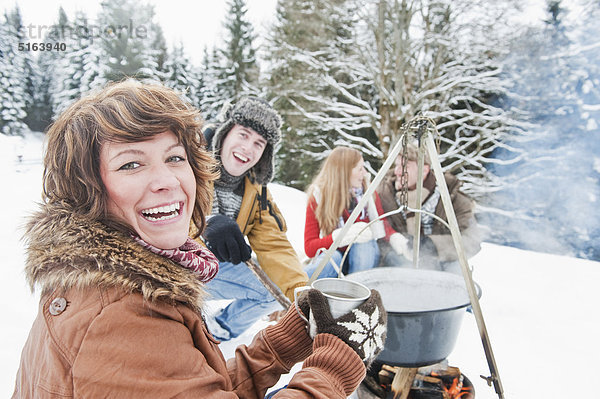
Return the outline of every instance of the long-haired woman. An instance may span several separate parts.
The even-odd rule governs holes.
[[[341,146],[335,148],[324,161],[319,172],[307,190],[308,199],[306,215],[304,241],[306,254],[311,260],[305,270],[309,276],[313,274],[320,263],[324,251],[328,249],[339,234],[346,221],[361,199],[368,186],[368,173],[361,153],[355,149]],[[342,239],[341,245],[330,259],[339,267],[347,246],[352,243],[341,271],[347,274],[376,267],[379,261],[380,255],[377,239],[388,239],[395,232],[386,221],[376,221],[367,227],[367,223],[373,221],[383,213],[378,194],[374,193],[368,200],[365,207],[361,209],[358,217]],[[335,277],[339,273],[329,261],[318,277]]]

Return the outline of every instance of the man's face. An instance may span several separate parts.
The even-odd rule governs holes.
[[[416,161],[407,160],[406,165],[407,179],[408,189],[413,191],[416,187],[418,174],[418,165]],[[402,165],[403,156],[398,156],[396,160],[395,165],[394,173],[396,177],[395,186],[398,191],[401,187]],[[427,176],[430,169],[429,165],[424,164],[423,171],[423,181]]]
[[[239,125],[235,125],[224,138],[221,150],[220,155],[223,166],[228,173],[233,176],[241,176],[258,163],[268,143],[264,137],[252,129]]]

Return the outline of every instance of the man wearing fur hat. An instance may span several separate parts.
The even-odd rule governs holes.
[[[260,266],[268,276],[292,302],[294,289],[305,285],[308,279],[293,248],[286,237],[286,223],[266,186],[273,176],[274,147],[280,140],[281,119],[274,109],[266,102],[255,97],[241,98],[235,105],[226,104],[221,112],[219,124],[205,129],[205,136],[220,166],[220,177],[214,184],[213,210],[207,221],[207,225],[203,237],[208,247],[220,261],[218,275],[206,286],[214,299],[235,299],[229,305],[207,320],[207,324],[212,334],[220,340],[228,340],[241,334],[260,317],[279,308],[279,304],[249,269],[245,263],[254,251]]]

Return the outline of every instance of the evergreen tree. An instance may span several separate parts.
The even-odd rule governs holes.
[[[252,25],[246,18],[247,7],[244,0],[229,0],[227,4],[228,8],[224,25],[226,29],[225,48],[219,51],[223,61],[220,72],[219,81],[220,85],[219,90],[223,97],[222,103],[227,100],[234,102],[242,96],[252,94],[256,95],[259,92],[256,86],[259,72],[256,57],[256,51],[253,47],[253,42],[255,38]]]
[[[24,36],[19,8],[15,7],[13,11],[6,13],[4,20],[0,25],[0,133],[11,135],[21,135],[23,131],[27,129],[25,122],[28,110],[32,103],[31,93],[28,92],[31,79],[27,74],[32,73],[26,52],[18,50],[19,43],[24,43]]]
[[[187,101],[197,107],[199,106],[198,97],[196,91],[199,85],[199,77],[189,58],[185,53],[182,43],[175,45],[172,51],[168,56],[164,64],[165,76],[164,84],[172,88],[179,92]]]
[[[205,116],[203,111],[203,97],[206,92],[206,86],[208,82],[206,77],[207,73],[206,65],[207,67],[208,51],[206,45],[203,49],[203,57],[200,65],[195,70],[197,78],[195,90],[196,98],[192,101],[200,110],[204,117]]]
[[[53,115],[58,115],[77,99],[86,94],[91,90],[105,84],[103,62],[104,57],[99,42],[90,35],[86,35],[84,27],[89,26],[87,16],[82,12],[77,12],[73,23],[67,25],[65,31],[70,33],[63,39],[69,49],[55,62],[53,72],[54,78],[50,86]]]
[[[37,74],[36,65],[34,57],[35,52],[29,51],[19,51],[13,62],[18,69],[22,72],[24,80],[22,82],[24,92],[25,108],[26,115],[22,122],[28,125],[32,121],[31,117],[33,113],[35,86],[34,81]],[[13,32],[15,32],[18,43],[23,43],[27,42],[26,29],[23,24],[20,8],[16,5],[14,10],[7,14],[7,21],[12,28]]]
[[[315,114],[320,110],[313,100],[329,94],[328,87],[322,77],[320,63],[327,63],[331,74],[346,82],[349,78],[342,75],[340,65],[344,62],[353,34],[357,12],[342,1],[318,1],[310,0],[298,1],[280,0],[277,5],[276,13],[276,21],[268,38],[266,56],[269,67],[266,73],[266,86],[271,99],[283,118],[283,139],[277,154],[278,166],[276,173],[276,179],[298,188],[303,189],[316,173],[322,160],[335,144],[337,133],[326,128]]]
[[[200,71],[201,79],[203,83],[197,90],[198,101],[199,107],[205,120],[212,122],[216,121],[218,115],[224,103],[229,100],[223,90],[224,82],[221,78],[222,67],[220,62],[221,58],[217,49],[213,48],[210,52],[205,47],[204,52],[203,60]]]
[[[57,65],[64,53],[53,49],[53,51],[44,51],[39,53],[37,59],[37,72],[34,76],[34,84],[35,90],[33,100],[33,111],[28,116],[28,124],[31,129],[35,131],[44,131],[52,121],[53,113],[52,86],[56,81],[55,77],[56,73]],[[67,43],[64,41],[70,37],[64,33],[68,32],[69,24],[68,18],[63,8],[59,6],[58,19],[51,29],[44,33],[43,41],[51,43]]]
[[[163,31],[161,26],[155,23],[154,27],[155,31],[154,34],[154,38],[152,43],[151,48],[155,50],[156,54],[156,68],[160,76],[161,76],[167,72],[165,64],[167,61],[168,55],[168,51],[166,42]]]
[[[103,77],[109,81],[118,81],[124,78],[133,77],[140,79],[149,79],[160,80],[159,61],[161,54],[160,49],[151,47],[160,43],[160,39],[156,36],[162,32],[154,21],[154,8],[149,5],[142,5],[132,0],[107,0],[102,3],[102,8],[98,18],[100,26],[108,27],[101,38],[102,48],[107,58],[106,65],[108,69]]]

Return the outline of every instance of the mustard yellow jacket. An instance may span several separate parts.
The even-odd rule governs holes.
[[[306,285],[308,278],[303,269],[296,253],[286,236],[287,226],[284,217],[274,201],[270,191],[257,183],[252,183],[247,176],[245,182],[245,189],[240,210],[236,220],[243,234],[247,236],[251,247],[257,257],[258,263],[268,276],[282,291],[292,302],[295,288]]]

